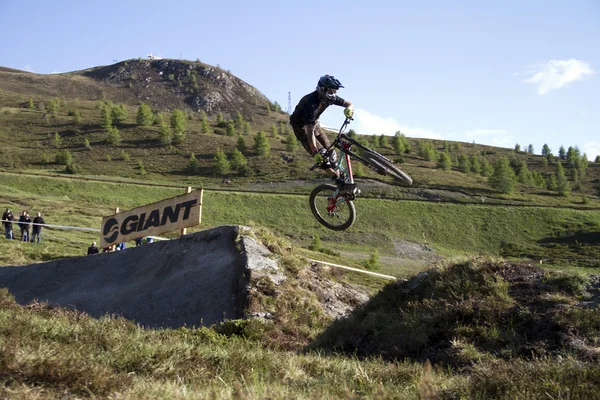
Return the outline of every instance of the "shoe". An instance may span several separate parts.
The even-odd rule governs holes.
[[[357,187],[356,183],[344,183],[340,185],[338,185],[338,189],[340,194],[345,194],[354,192],[354,191]]]

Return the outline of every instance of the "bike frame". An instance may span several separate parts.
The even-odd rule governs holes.
[[[368,162],[351,150],[351,146],[356,146],[364,150],[371,151],[371,149],[361,144],[357,141],[349,137],[343,132],[353,118],[346,118],[333,142],[327,149],[329,151],[335,147],[345,154],[341,161],[343,162],[338,163],[337,169],[346,175],[346,182],[350,183],[354,183],[351,160],[351,156],[367,166],[370,167]]]

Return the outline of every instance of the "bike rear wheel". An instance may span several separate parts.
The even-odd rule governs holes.
[[[321,224],[329,229],[339,231],[347,229],[352,226],[356,218],[356,212],[355,207],[352,201],[346,199],[341,196],[336,196],[337,186],[330,184],[323,184],[318,186],[311,192],[309,200],[312,213]]]
[[[391,175],[400,180],[410,185],[411,185],[413,181],[407,174],[402,171],[390,160],[378,153],[370,150],[366,150],[361,156],[372,165],[370,165],[374,170],[383,175]]]

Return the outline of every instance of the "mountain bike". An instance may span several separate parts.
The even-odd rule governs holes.
[[[350,228],[356,220],[356,209],[353,202],[360,191],[356,186],[353,177],[351,160],[356,160],[382,175],[390,175],[402,182],[411,185],[413,181],[407,174],[399,169],[392,161],[343,133],[353,118],[346,118],[334,141],[327,149],[329,154],[339,148],[342,156],[340,162],[333,162],[333,169],[339,172],[339,176],[344,183],[340,185],[325,183],[314,188],[310,194],[309,201],[311,210],[316,219],[324,226],[330,229],[338,231]],[[343,191],[344,184],[354,188],[350,191]],[[311,171],[322,164],[318,162],[310,168]],[[352,148],[358,149],[353,152]]]

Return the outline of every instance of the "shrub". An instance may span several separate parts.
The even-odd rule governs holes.
[[[76,174],[80,172],[81,170],[80,166],[76,164],[71,163],[66,165],[65,172],[71,174]]]
[[[70,165],[72,161],[72,157],[71,153],[67,150],[63,150],[56,153],[55,158],[56,163],[64,165]]]
[[[188,162],[187,169],[190,173],[196,174],[198,172],[199,168],[199,164],[197,159],[196,158],[194,153],[191,153],[190,157]]]

